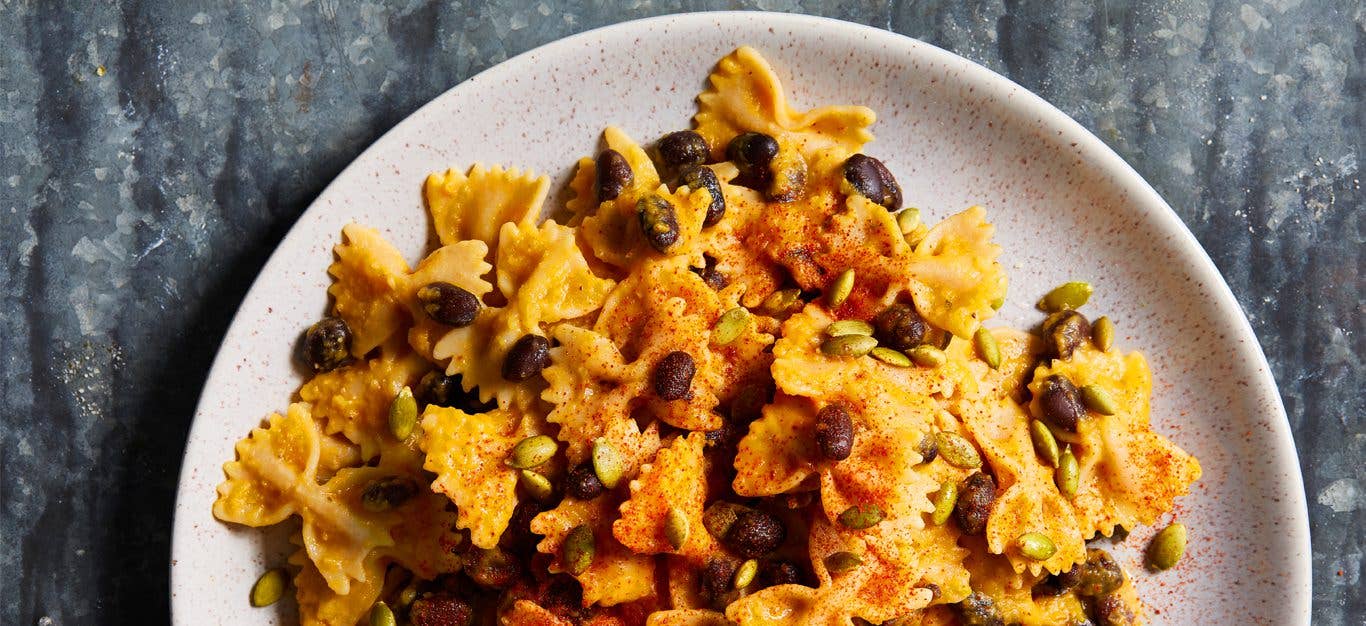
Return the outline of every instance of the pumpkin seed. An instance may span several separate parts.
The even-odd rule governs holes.
[[[976,448],[964,437],[952,432],[940,432],[935,435],[939,455],[949,464],[960,469],[973,469],[981,467],[982,459]]]
[[[855,553],[847,551],[841,551],[830,554],[824,558],[824,563],[830,574],[842,574],[853,570],[863,564],[863,560]]]
[[[1069,444],[1062,451],[1055,474],[1055,481],[1060,493],[1069,500],[1075,497],[1079,486],[1079,464]]]
[[[921,215],[919,209],[912,207],[903,210],[897,214],[896,221],[899,229],[903,236],[908,235],[914,232],[921,222]]]
[[[1118,409],[1113,399],[1107,391],[1102,387],[1093,384],[1084,386],[1079,390],[1082,403],[1089,409],[1102,415],[1114,415]]]
[[[369,615],[369,622],[370,626],[396,626],[397,622],[394,613],[385,602],[379,601],[374,604]]]
[[[736,571],[733,580],[734,588],[738,590],[743,589],[747,587],[754,582],[758,572],[758,561],[755,559],[749,559],[742,563]]]
[[[595,539],[591,528],[587,524],[582,524],[573,528],[565,540],[562,548],[565,571],[574,576],[582,575],[592,564],[595,557]]]
[[[1001,362],[1001,357],[998,343],[992,332],[984,327],[980,327],[976,332],[973,339],[977,354],[985,362],[993,369],[999,369]]]
[[[613,489],[618,485],[624,476],[625,468],[625,460],[619,451],[603,438],[599,438],[594,441],[592,452],[592,462],[595,473],[606,489]]]
[[[884,519],[885,515],[878,505],[871,503],[860,505],[853,505],[838,515],[838,521],[844,526],[850,529],[857,530],[867,529],[879,523]]]
[[[1004,305],[1005,301],[1005,296],[994,298],[989,304],[993,310],[998,310]]]
[[[690,532],[690,527],[688,519],[682,511],[675,507],[671,507],[666,514],[664,522],[664,532],[666,539],[675,551],[680,549],[688,539]]]
[[[766,314],[772,316],[777,316],[791,311],[800,299],[800,289],[782,289],[774,292],[765,298],[760,305],[760,309]]]
[[[250,602],[252,606],[258,607],[268,606],[280,600],[284,593],[287,583],[285,571],[280,568],[273,568],[263,573],[253,585],[250,594]]]
[[[1089,283],[1081,281],[1071,281],[1058,286],[1046,294],[1036,305],[1040,310],[1051,313],[1063,310],[1073,310],[1085,305],[1093,291],[1092,287]]]
[[[506,465],[515,469],[530,469],[542,465],[553,457],[558,447],[554,439],[546,435],[536,435],[525,438],[516,444],[505,461]]]
[[[849,335],[853,335],[872,336],[874,331],[873,326],[867,322],[860,320],[842,320],[831,323],[826,329],[827,336],[832,337],[837,337]]]
[[[1184,525],[1180,523],[1172,523],[1155,535],[1149,544],[1146,554],[1146,560],[1149,567],[1155,570],[1168,570],[1175,566],[1183,555],[1187,541],[1187,531]]]
[[[830,285],[827,298],[828,306],[832,308],[838,307],[848,298],[852,291],[855,281],[855,271],[851,268],[845,270],[838,275]]]
[[[403,504],[417,494],[418,486],[415,481],[406,478],[394,476],[377,480],[368,485],[362,493],[361,504],[365,510],[376,513],[390,510]]]
[[[742,307],[735,307],[722,314],[712,329],[711,343],[721,346],[728,345],[740,336],[747,326],[750,315],[748,311]]]
[[[519,472],[519,482],[525,491],[536,500],[548,500],[553,494],[553,488],[551,483],[547,477],[537,472],[524,469]]]
[[[1103,352],[1108,352],[1113,344],[1115,329],[1113,322],[1106,316],[1102,316],[1095,321],[1092,325],[1092,341],[1096,348]]]
[[[899,367],[909,367],[913,364],[910,358],[903,353],[889,348],[879,346],[874,348],[870,351],[870,355],[874,358],[887,364]]]
[[[411,388],[405,385],[390,404],[388,416],[388,426],[395,438],[401,441],[406,440],[412,433],[415,427],[417,418],[417,404]]]
[[[877,340],[869,336],[861,335],[845,335],[824,340],[820,348],[822,353],[828,356],[840,358],[854,358],[866,355],[877,346]]]
[[[1028,532],[1017,538],[1017,544],[1022,555],[1034,561],[1045,561],[1054,555],[1057,551],[1057,547],[1049,537],[1041,533],[1035,532]]]
[[[417,597],[418,590],[417,585],[417,580],[415,579],[399,592],[397,599],[400,607],[406,607],[411,604]]]
[[[943,365],[946,361],[947,357],[943,351],[933,346],[927,345],[920,345],[912,349],[907,356],[918,366],[930,368],[937,368]]]
[[[953,514],[958,498],[958,483],[950,480],[942,483],[940,489],[934,497],[934,510],[931,515],[931,521],[936,525],[944,525]]]
[[[1056,439],[1049,428],[1041,420],[1031,419],[1029,426],[1029,432],[1036,453],[1045,460],[1048,465],[1054,467],[1058,467],[1060,451]]]
[[[741,513],[748,510],[746,507],[726,501],[716,501],[706,508],[703,515],[703,524],[709,534],[718,539],[724,538]]]

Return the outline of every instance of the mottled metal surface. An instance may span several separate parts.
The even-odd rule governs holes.
[[[925,40],[984,64],[1035,91],[1097,133],[1157,188],[1204,244],[1247,312],[1279,380],[1303,463],[1313,531],[1315,623],[1366,624],[1366,596],[1359,589],[1366,518],[1366,429],[1363,425],[1362,191],[1358,164],[1366,137],[1366,10],[1359,1],[1139,2],[637,2],[609,9],[581,2],[259,2],[233,6],[164,0],[60,4],[0,0],[0,399],[0,461],[1,623],[164,622],[167,614],[167,559],[176,473],[195,400],[219,340],[237,304],[270,251],[317,192],[376,137],[440,91],[510,56],[572,33],[622,20],[682,10],[757,8],[815,13],[866,23]]]

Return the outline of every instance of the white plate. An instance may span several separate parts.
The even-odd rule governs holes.
[[[325,311],[328,262],[342,226],[355,220],[378,228],[415,262],[428,231],[419,185],[429,172],[479,161],[529,167],[564,183],[576,158],[594,152],[602,127],[615,123],[642,142],[687,125],[712,64],[739,45],[754,45],[774,64],[798,107],[843,103],[869,105],[880,117],[868,152],[883,159],[904,187],[907,202],[936,220],[972,204],[983,204],[996,224],[1012,286],[1002,321],[1022,327],[1039,319],[1030,306],[1045,289],[1069,279],[1086,279],[1099,287],[1088,310],[1108,313],[1119,325],[1119,344],[1148,354],[1156,381],[1152,415],[1157,429],[1200,458],[1205,475],[1176,511],[1190,529],[1190,548],[1178,569],[1153,576],[1141,570],[1140,551],[1154,530],[1138,530],[1117,552],[1134,576],[1154,623],[1308,623],[1310,596],[1309,532],[1298,461],[1274,381],[1252,330],[1215,267],[1179,219],[1150,186],[1102,142],[1045,101],[989,70],[932,46],[877,29],[819,18],[763,13],[703,13],[630,22],[573,36],[511,59],[455,87],[409,117],[367,150],[326,189],[283,240],[250,290],[226,336],[202,394],[183,464],[172,544],[172,606],[175,624],[291,622],[292,603],[270,611],[250,608],[248,588],[263,568],[284,563],[283,531],[268,533],[217,523],[210,511],[222,470],[237,441],[271,411],[283,409],[301,381],[289,355],[298,333]]]

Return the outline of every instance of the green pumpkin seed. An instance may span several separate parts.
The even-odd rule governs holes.
[[[1103,352],[1108,352],[1113,345],[1115,329],[1113,322],[1106,316],[1102,316],[1092,324],[1092,341],[1096,348]]]
[[[418,486],[415,481],[402,477],[388,477],[371,482],[362,492],[361,503],[365,510],[377,513],[387,511],[402,505],[418,493]]]
[[[846,335],[827,339],[822,343],[820,348],[822,353],[828,356],[840,358],[854,358],[866,355],[877,346],[877,340],[870,336],[858,335]]]
[[[1152,569],[1161,571],[1170,569],[1175,566],[1183,555],[1187,542],[1187,531],[1184,525],[1180,523],[1172,523],[1154,536],[1149,545],[1146,552],[1147,565]]]
[[[742,563],[736,571],[733,580],[734,588],[738,590],[744,589],[754,582],[758,572],[758,561],[755,559],[749,559]]]
[[[664,521],[664,532],[666,539],[674,550],[678,550],[685,544],[690,534],[690,524],[684,513],[678,508],[671,507],[667,512]]]
[[[1054,555],[1057,551],[1057,547],[1049,537],[1041,533],[1035,532],[1028,532],[1017,538],[1017,544],[1022,555],[1034,561],[1045,561]]]
[[[990,303],[990,305],[993,310],[999,310],[1003,306],[1005,302],[1004,296],[993,299]]]
[[[397,626],[397,622],[394,613],[382,600],[374,604],[369,615],[369,622],[370,626]]]
[[[595,539],[591,528],[585,524],[574,527],[565,540],[562,548],[565,571],[574,576],[582,575],[592,564],[595,557]]]
[[[388,416],[388,427],[395,438],[401,441],[406,440],[412,433],[417,423],[417,404],[410,387],[404,386],[390,404]]]
[[[760,306],[761,311],[770,316],[777,316],[791,311],[800,299],[800,289],[782,289],[774,292],[765,298]]]
[[[536,435],[525,438],[515,445],[505,462],[506,465],[515,469],[530,469],[542,465],[553,457],[558,448],[556,441],[548,435]]]
[[[287,584],[286,572],[280,568],[274,568],[263,573],[253,585],[250,594],[250,602],[253,607],[263,607],[273,604],[282,598]]]
[[[721,346],[728,345],[739,337],[747,327],[750,315],[748,311],[742,307],[735,307],[722,314],[712,329],[711,343]]]
[[[840,306],[850,295],[854,286],[855,280],[855,271],[851,268],[845,270],[838,275],[830,285],[827,300],[829,308],[834,308]]]
[[[910,358],[901,352],[885,347],[880,346],[874,348],[870,351],[870,355],[874,358],[887,364],[899,367],[909,367],[913,364]]]
[[[545,476],[537,472],[530,470],[520,470],[519,475],[519,483],[527,493],[537,500],[548,500],[553,494],[553,487],[549,479]]]
[[[921,215],[919,209],[912,207],[908,207],[897,214],[896,219],[897,225],[902,235],[904,236],[912,234],[921,224]]]
[[[1058,467],[1060,452],[1056,439],[1046,424],[1034,418],[1029,425],[1029,432],[1036,453],[1045,460],[1048,465],[1054,467]]]
[[[1062,450],[1055,474],[1055,481],[1060,493],[1070,500],[1075,497],[1079,486],[1079,467],[1078,462],[1069,445]]]
[[[618,485],[624,476],[625,468],[625,460],[619,451],[603,438],[599,438],[594,441],[592,452],[592,462],[595,473],[602,484],[608,489],[613,489]]]
[[[837,519],[842,525],[850,529],[857,530],[867,529],[881,522],[886,516],[878,505],[870,503],[868,504],[851,506],[841,513]]]
[[[946,361],[947,357],[943,351],[933,346],[927,345],[921,345],[915,347],[908,353],[909,357],[916,365],[929,368],[937,368],[943,365]]]
[[[399,606],[405,608],[411,604],[417,597],[418,590],[417,585],[417,580],[415,579],[400,591],[397,598]]]
[[[973,444],[961,435],[950,432],[940,432],[935,435],[939,456],[952,466],[962,469],[973,469],[980,468],[982,464],[981,456]]]
[[[931,515],[931,521],[936,525],[942,525],[948,522],[954,511],[958,498],[959,491],[957,482],[949,480],[942,483],[940,489],[934,497],[934,510]]]
[[[855,553],[846,551],[839,551],[831,554],[825,557],[824,563],[830,574],[842,574],[853,570],[863,564],[863,560]]]
[[[1082,386],[1079,391],[1082,404],[1087,408],[1101,415],[1114,415],[1118,409],[1113,399],[1105,389],[1095,384]]]
[[[1071,281],[1058,286],[1045,295],[1036,305],[1041,311],[1052,312],[1077,309],[1086,304],[1093,291],[1092,285],[1082,281]]]
[[[980,327],[976,332],[973,339],[977,354],[985,362],[993,369],[999,369],[1001,362],[1001,357],[998,343],[991,331],[984,327]]]
[[[709,534],[718,539],[725,538],[731,526],[737,519],[740,513],[746,511],[746,507],[726,501],[716,501],[707,507],[703,514],[703,524]]]
[[[836,337],[848,335],[854,335],[871,336],[874,331],[873,326],[867,322],[860,320],[854,320],[842,320],[831,323],[826,329],[827,336],[832,337]]]

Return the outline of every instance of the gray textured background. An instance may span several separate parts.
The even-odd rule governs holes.
[[[0,377],[1,624],[158,623],[166,619],[169,532],[179,459],[199,389],[230,316],[272,248],[320,189],[373,140],[421,104],[474,73],[536,45],[611,22],[680,10],[754,8],[817,13],[886,28],[936,44],[988,66],[1035,91],[1099,135],[1157,188],[1204,244],[1249,315],[1280,383],[1304,469],[1313,532],[1314,610],[1317,624],[1366,624],[1366,595],[1361,590],[1366,432],[1363,422],[1362,194],[1359,168],[1365,129],[1366,10],[1360,0],[1171,1],[773,2],[744,3],[640,2],[609,10],[573,0],[518,3],[276,1],[237,6],[167,0],[61,3],[0,0]]]

